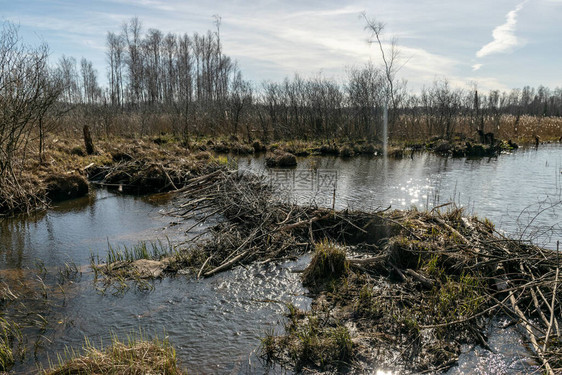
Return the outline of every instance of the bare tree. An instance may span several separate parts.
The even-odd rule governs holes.
[[[129,87],[129,96],[131,104],[136,105],[141,104],[142,96],[143,66],[141,44],[141,31],[142,27],[141,23],[137,17],[131,19],[129,23],[122,24],[123,33],[127,48],[126,63],[128,71]]]
[[[348,104],[351,110],[351,121],[354,126],[353,131],[358,137],[365,137],[370,140],[379,133],[375,126],[382,115],[382,109],[385,98],[385,81],[384,74],[381,70],[376,68],[372,63],[368,63],[363,69],[351,69],[348,74],[347,95]]]
[[[26,45],[18,37],[18,29],[10,23],[4,23],[0,35],[0,187],[0,211],[10,210],[29,207],[29,196],[19,184],[19,173],[15,168],[16,164],[22,172],[25,155],[24,149],[35,126],[41,126],[42,119],[47,110],[52,106],[60,94],[60,90],[55,88],[47,63],[48,49],[46,43],[34,48]]]
[[[392,106],[392,109],[395,111],[398,105],[397,98],[395,94],[396,88],[396,74],[401,67],[397,65],[399,56],[399,50],[397,47],[397,42],[396,38],[392,38],[389,49],[383,45],[382,37],[385,25],[383,23],[367,17],[366,13],[361,14],[367,23],[366,27],[371,33],[370,43],[375,43],[378,45],[384,65],[384,73],[386,80],[386,87],[385,89],[387,98]]]
[[[76,65],[76,60],[72,57],[67,57],[63,55],[58,64],[58,74],[61,81],[62,89],[61,100],[70,105],[77,104],[82,101],[82,95],[80,91],[79,77]]]
[[[101,89],[98,84],[97,79],[97,73],[93,66],[92,62],[82,57],[81,64],[82,87],[83,93],[83,98],[85,103],[89,104],[93,104],[98,102],[101,97]]]
[[[108,70],[108,74],[110,97],[111,105],[121,107],[123,99],[123,69],[124,61],[125,45],[123,37],[108,31],[106,44],[108,49],[107,54]]]
[[[177,88],[177,76],[178,76],[176,60],[179,58],[178,53],[178,49],[176,37],[172,34],[168,33],[164,39],[162,47],[163,49],[162,84],[163,95],[162,93],[162,99],[164,103],[169,106],[174,101]]]
[[[250,84],[242,79],[242,73],[239,71],[234,77],[232,84],[232,88],[229,100],[229,109],[231,120],[233,127],[233,134],[237,135],[240,121],[244,110],[245,110],[252,104],[252,92]],[[251,134],[247,126],[247,136],[249,143],[251,140]]]
[[[178,47],[176,67],[178,95],[177,102],[177,107],[181,116],[183,116],[183,135],[184,141],[188,146],[189,142],[190,133],[189,122],[189,113],[193,97],[193,59],[191,51],[192,44],[191,40],[187,34],[185,34],[178,38],[177,49]]]
[[[142,44],[143,49],[144,77],[146,79],[147,97],[149,103],[153,105],[160,102],[161,84],[161,77],[162,73],[161,66],[161,54],[163,35],[159,30],[154,29],[150,29]]]

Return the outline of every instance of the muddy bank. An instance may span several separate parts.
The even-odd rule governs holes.
[[[59,139],[52,135],[45,141],[46,147],[40,158],[31,151],[24,165],[18,167],[22,172],[17,186],[5,186],[0,193],[0,215],[45,208],[51,203],[88,194],[79,178],[81,176],[97,184],[132,194],[143,194],[175,190],[184,186],[191,177],[201,175],[228,164],[228,158],[221,154],[245,155],[267,153],[268,167],[291,167],[296,165],[296,158],[312,155],[337,156],[345,158],[363,155],[372,156],[382,156],[382,144],[373,141],[361,140],[352,141],[342,140],[295,140],[264,143],[259,140],[246,143],[235,137],[220,139],[199,139],[187,144],[171,135],[162,135],[154,137],[94,139],[95,147],[87,152],[81,139]],[[455,157],[489,157],[517,148],[516,143],[496,140],[486,143],[463,136],[458,136],[450,140],[435,138],[425,142],[402,142],[390,145],[387,155],[392,158],[412,157],[416,151],[428,151]]]
[[[45,179],[46,189],[46,197],[53,202],[58,202],[63,200],[76,198],[84,196],[88,194],[89,188],[87,180],[83,176],[76,174],[72,174],[68,175],[58,175],[50,176]]]
[[[271,167],[293,167],[297,165],[297,161],[296,156],[290,153],[276,150],[275,152],[270,153],[266,155],[266,166]]]
[[[96,141],[95,150],[91,154],[86,152],[79,139],[58,139],[51,136],[47,142],[47,146],[40,160],[34,154],[27,158],[17,185],[4,186],[0,192],[0,215],[3,216],[46,208],[52,203],[87,195],[90,182],[126,193],[139,194],[162,192],[179,189],[192,177],[227,166],[229,161],[223,156],[216,156],[204,151],[191,151],[177,142],[161,142],[159,137],[153,138],[124,139],[116,138]]]
[[[561,296],[558,253],[503,237],[489,221],[463,215],[462,209],[451,209],[445,212],[395,211],[362,212],[356,211],[334,211],[317,207],[290,205],[279,202],[268,186],[259,179],[230,172],[217,172],[200,177],[182,189],[177,211],[173,215],[204,221],[220,213],[221,221],[207,232],[208,237],[163,259],[160,276],[180,273],[198,277],[209,277],[239,265],[257,262],[271,262],[314,250],[316,254],[302,277],[314,300],[311,311],[306,312],[290,307],[284,335],[264,337],[262,353],[265,359],[298,371],[373,370],[372,364],[405,372],[443,372],[456,363],[463,344],[487,346],[486,334],[490,319],[503,317],[513,324],[519,324],[537,360],[549,374],[562,367],[560,360],[559,321]],[[104,277],[110,280],[115,276],[109,271]],[[138,266],[131,260],[131,270]]]

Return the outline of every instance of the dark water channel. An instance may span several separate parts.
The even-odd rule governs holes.
[[[167,336],[176,348],[180,362],[192,374],[231,374],[264,373],[265,368],[255,354],[266,331],[281,329],[286,301],[306,309],[310,302],[296,272],[304,268],[309,260],[241,267],[205,280],[197,281],[182,276],[156,281],[151,292],[131,290],[120,296],[102,295],[93,286],[93,275],[89,266],[91,255],[105,257],[109,243],[114,246],[132,245],[142,240],[168,239],[175,243],[185,240],[184,232],[192,223],[182,223],[165,214],[173,205],[163,198],[122,196],[103,190],[94,190],[88,198],[67,202],[39,216],[16,219],[0,219],[0,279],[20,298],[3,306],[5,314],[25,326],[27,350],[23,362],[17,363],[13,371],[19,373],[34,373],[38,363],[44,365],[67,347],[80,348],[86,336],[96,343],[108,343],[112,333],[122,337],[142,329],[146,336]],[[310,158],[300,162],[298,169],[288,172],[298,191],[283,193],[283,198],[337,208],[374,209],[379,207],[408,208],[414,205],[420,208],[431,208],[449,201],[465,206],[468,212],[487,217],[507,233],[533,239],[553,249],[560,238],[562,206],[555,204],[562,199],[562,145],[552,145],[534,149],[522,150],[493,159],[448,159],[429,154],[418,154],[402,160],[357,158]],[[498,349],[495,354],[468,347],[458,367],[450,373],[523,373],[529,369],[525,349],[515,331],[496,330],[491,336],[491,347]],[[266,174],[263,158],[239,159],[239,170]],[[59,277],[73,263],[81,270],[69,280]],[[301,172],[317,180],[303,185]],[[333,185],[329,177],[337,170],[337,182]],[[318,185],[322,174],[327,177]]]

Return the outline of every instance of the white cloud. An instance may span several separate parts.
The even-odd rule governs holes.
[[[472,77],[463,77],[465,83],[464,88],[471,88],[475,84],[477,85],[478,89],[484,91],[495,90],[508,91],[511,87],[507,85],[501,80],[495,77]]]
[[[106,0],[88,3],[87,7],[73,7],[62,1],[28,0],[30,6],[11,1],[3,16],[21,25],[26,41],[39,36],[50,44],[55,61],[59,55],[83,56],[95,63],[102,81],[105,70],[105,40],[107,31],[120,32],[122,24],[135,15],[142,21],[144,31],[154,27],[166,33],[204,33],[215,28],[213,14],[222,15],[221,34],[225,54],[238,61],[246,79],[259,83],[264,80],[278,81],[297,72],[302,76],[315,76],[321,72],[324,77],[344,81],[348,67],[360,67],[371,59],[378,67],[382,63],[378,46],[368,46],[369,33],[360,14],[364,10],[368,15],[386,23],[383,41],[385,46],[392,36],[398,36],[398,46],[401,52],[397,66],[402,66],[397,78],[408,80],[408,88],[417,88],[429,84],[437,77],[443,76],[460,87],[466,84],[469,76],[478,76],[479,84],[487,86],[506,84],[513,86],[525,84],[535,85],[548,80],[550,85],[560,84],[552,80],[552,63],[560,60],[558,49],[542,49],[540,53],[524,56],[514,64],[508,64],[509,54],[492,64],[480,59],[486,56],[508,52],[523,44],[521,30],[528,19],[524,35],[538,44],[552,45],[560,28],[555,16],[562,0],[539,0],[534,5],[528,0],[500,0],[495,6],[508,6],[499,22],[493,12],[481,12],[491,5],[487,1],[417,2],[399,0],[389,3],[382,0],[335,0],[304,2],[300,0],[256,0],[251,3],[238,0],[227,2],[216,0]],[[536,61],[542,68],[537,73],[524,70],[517,75],[517,69],[523,69],[523,60]],[[465,38],[469,26],[474,38]],[[476,38],[489,43],[474,44]],[[540,15],[540,22],[532,22]]]
[[[523,7],[527,1],[527,0],[517,5],[515,9],[507,13],[505,23],[495,28],[492,33],[493,41],[482,47],[475,55],[480,58],[491,54],[498,53],[507,52],[521,44],[520,40],[516,37],[515,33],[517,22],[517,14]]]
[[[344,78],[346,67],[358,67],[371,60],[378,65],[382,63],[378,47],[367,43],[368,34],[365,30],[359,16],[358,8],[346,6],[318,12],[288,12],[272,14],[263,14],[259,17],[240,16],[235,18],[225,18],[224,27],[233,31],[232,35],[226,33],[224,38],[225,48],[232,52],[232,56],[243,61],[242,67],[245,75],[249,74],[251,79],[262,74],[254,69],[245,70],[249,66],[261,66],[268,65],[268,70],[276,70],[275,77],[266,77],[271,80],[281,76],[291,76],[297,72],[302,76],[313,76],[321,72],[328,77]],[[415,46],[397,45],[401,53],[396,66],[403,66],[398,76],[412,82],[423,79],[432,80],[436,74],[452,74],[458,63],[456,59]],[[391,45],[385,42],[384,47],[388,50]]]

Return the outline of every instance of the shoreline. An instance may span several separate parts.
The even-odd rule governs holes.
[[[8,191],[3,194],[13,194],[5,198],[4,206],[0,207],[0,217],[39,210],[47,208],[50,203],[87,195],[87,184],[92,183],[114,189],[124,193],[141,194],[177,190],[194,178],[211,170],[229,167],[229,162],[226,156],[265,155],[269,167],[291,167],[297,165],[296,157],[327,156],[350,158],[361,156],[382,157],[382,146],[364,141],[355,142],[287,141],[275,142],[265,145],[258,141],[249,144],[240,142],[236,139],[212,141],[204,139],[191,143],[189,148],[184,147],[180,140],[169,135],[155,137],[133,138],[116,138],[96,141],[96,151],[91,155],[87,155],[80,139],[51,138],[40,162],[31,155],[22,169],[19,186],[14,188],[14,193]],[[472,158],[495,157],[518,148],[516,144],[498,140],[494,145],[477,144],[474,140],[460,138],[449,141],[438,138],[426,142],[393,144],[389,145],[388,158],[401,158],[412,157],[419,152],[431,152],[444,157],[465,157]]]
[[[310,311],[301,311],[289,305],[284,335],[268,335],[262,339],[262,358],[298,371],[360,370],[363,363],[387,364],[393,353],[401,353],[395,366],[410,371],[442,371],[456,364],[463,343],[488,348],[486,332],[490,319],[505,318],[512,324],[519,324],[531,340],[535,358],[548,370],[560,367],[558,351],[562,350],[554,330],[543,339],[526,323],[535,318],[541,333],[549,330],[546,316],[554,316],[561,306],[534,304],[533,294],[540,293],[548,300],[558,300],[562,295],[559,288],[558,252],[503,237],[488,220],[464,216],[461,209],[452,209],[446,212],[417,210],[365,212],[332,210],[281,204],[275,201],[268,190],[252,179],[227,174],[211,179],[180,197],[182,208],[191,211],[206,197],[223,213],[224,221],[212,229],[211,238],[165,258],[149,260],[132,258],[128,261],[108,262],[97,266],[103,285],[124,279],[142,285],[147,279],[172,276],[180,272],[193,278],[209,277],[237,266],[257,262],[270,262],[314,250],[314,256],[301,278],[314,300]],[[156,266],[159,272],[144,272],[143,266]],[[210,192],[220,192],[213,197]]]

